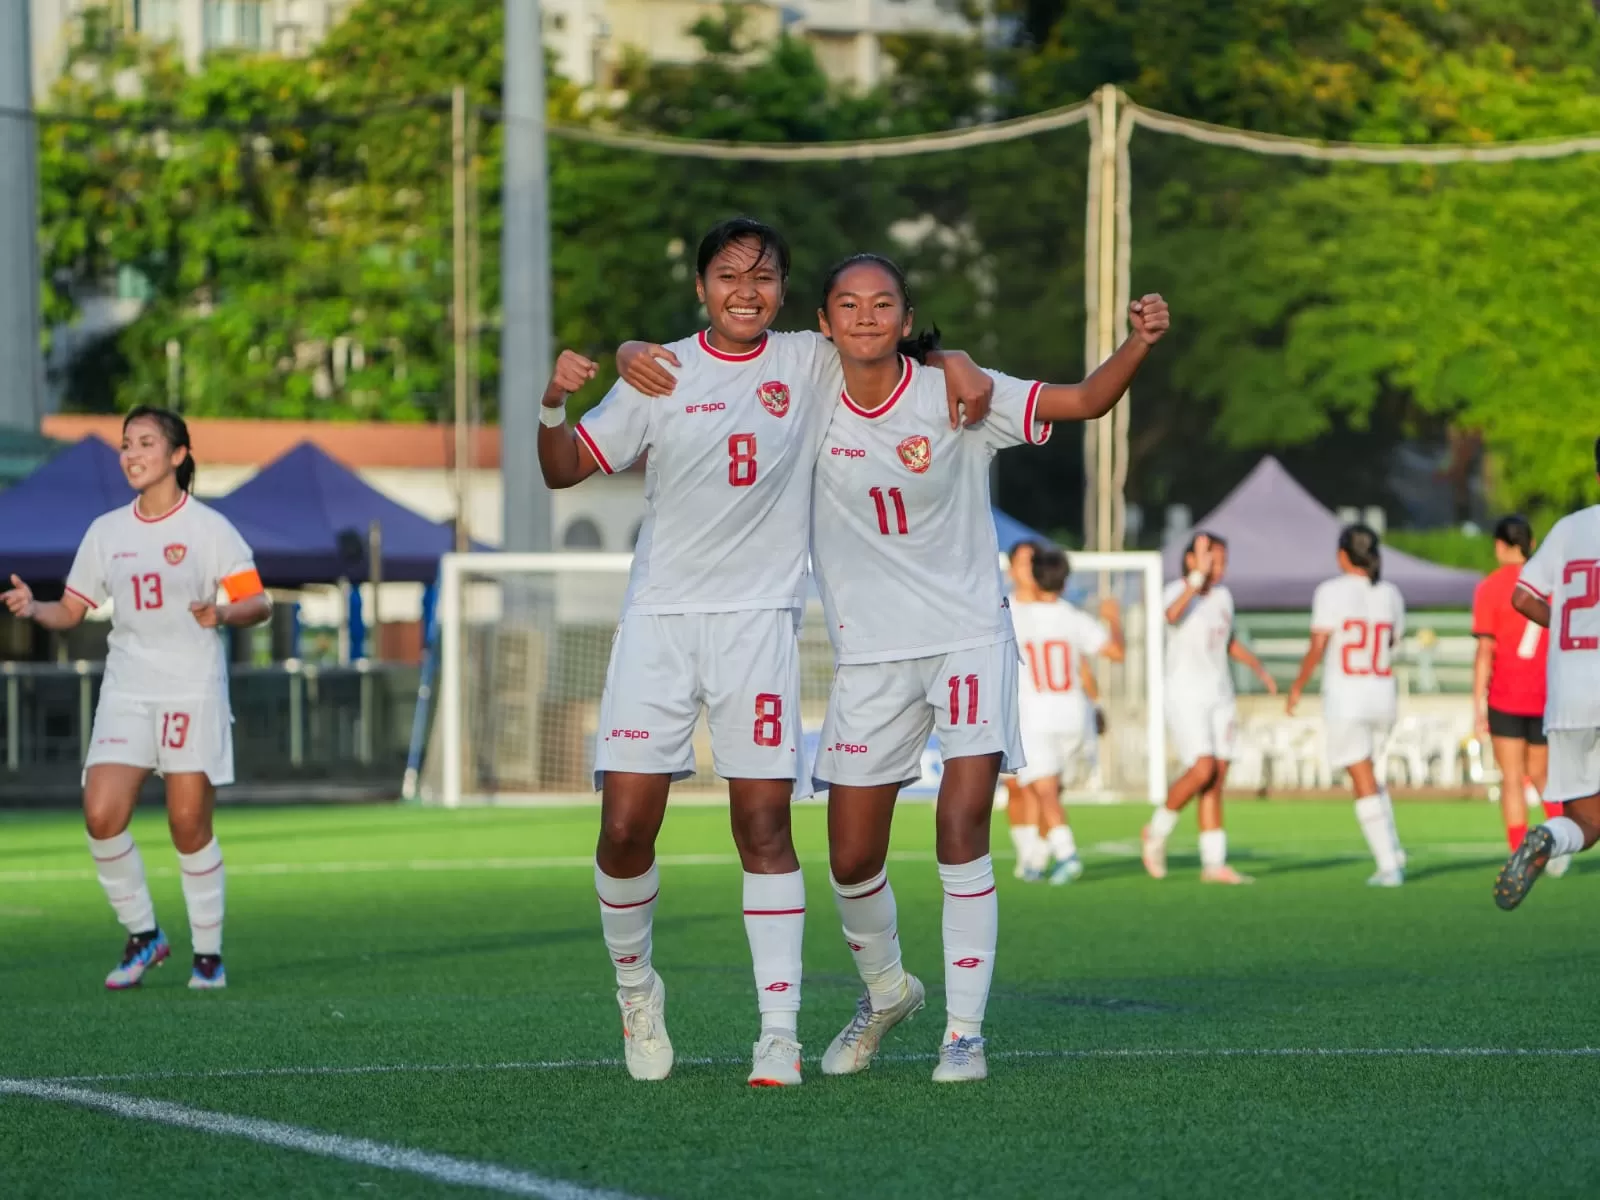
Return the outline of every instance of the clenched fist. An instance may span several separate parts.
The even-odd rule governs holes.
[[[542,400],[543,406],[553,408],[563,406],[568,395],[579,390],[596,376],[597,367],[595,363],[574,351],[566,348],[558,357],[552,377]]]
[[[1148,345],[1154,345],[1170,327],[1170,312],[1167,304],[1159,294],[1151,293],[1132,303],[1129,310],[1130,322],[1134,332]]]

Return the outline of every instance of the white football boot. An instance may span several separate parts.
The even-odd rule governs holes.
[[[944,1042],[939,1050],[939,1060],[932,1074],[932,1082],[943,1083],[978,1081],[987,1079],[987,1069],[984,1040],[979,1034],[967,1037],[953,1038]]]
[[[764,1033],[753,1047],[753,1066],[748,1081],[752,1087],[772,1087],[795,1086],[802,1083],[801,1062],[801,1045],[796,1040],[780,1033]]]
[[[664,984],[659,974],[654,974],[648,990],[641,994],[632,994],[626,989],[617,991],[617,999],[621,1010],[626,1067],[634,1080],[653,1081],[666,1079],[670,1073],[674,1057],[664,1018],[665,992]]]
[[[916,977],[907,973],[904,978],[901,993],[893,1005],[883,1010],[873,1010],[869,994],[863,993],[858,1002],[856,1013],[848,1024],[833,1040],[823,1057],[821,1067],[825,1075],[835,1076],[852,1074],[868,1069],[886,1033],[896,1025],[922,1009],[925,1004],[925,987]]]

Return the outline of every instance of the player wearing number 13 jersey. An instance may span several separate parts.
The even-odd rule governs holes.
[[[1404,855],[1398,839],[1390,797],[1382,779],[1385,747],[1396,718],[1397,693],[1392,660],[1405,631],[1404,601],[1396,587],[1380,580],[1380,541],[1377,532],[1358,523],[1342,530],[1336,551],[1340,575],[1317,586],[1313,596],[1310,645],[1287,701],[1290,715],[1319,661],[1323,669],[1321,693],[1326,751],[1330,767],[1348,772],[1356,797],[1356,814],[1379,871],[1367,881],[1373,886],[1394,887],[1403,883]]]
[[[1530,831],[1500,873],[1495,886],[1495,902],[1504,909],[1517,907],[1553,857],[1590,850],[1600,838],[1600,508],[1598,504],[1560,519],[1523,568],[1512,601],[1518,612],[1550,632],[1547,665],[1547,692],[1544,722],[1549,751],[1546,798],[1562,804],[1561,814]],[[1600,442],[1595,443],[1596,472],[1600,475]]]
[[[987,838],[999,771],[1023,766],[1017,715],[1018,652],[996,565],[999,553],[989,505],[988,468],[997,449],[1046,441],[1053,421],[1099,416],[1111,408],[1166,325],[1165,305],[1152,296],[1133,306],[1134,336],[1082,386],[1056,387],[996,374],[991,415],[976,429],[952,430],[944,419],[942,375],[897,352],[913,323],[907,283],[898,266],[879,256],[865,254],[836,265],[824,284],[820,323],[838,349],[845,380],[816,468],[812,549],[837,664],[814,775],[829,786],[830,866],[843,929],[865,987],[855,1015],[831,1044],[821,1064],[826,1074],[849,1074],[869,1066],[886,1030],[923,1006],[924,988],[901,964],[894,902],[885,871],[892,813],[901,785],[918,777],[920,756],[930,733],[936,730],[944,765],[936,811],[938,868],[944,893],[943,932],[947,1016],[935,1082],[981,1080],[987,1073],[982,1030],[998,932],[995,881]]]
[[[246,626],[265,620],[271,611],[249,548],[227,519],[188,495],[195,469],[185,422],[170,412],[139,407],[125,418],[121,460],[126,479],[138,494],[133,503],[98,518],[86,532],[58,602],[39,602],[16,576],[4,598],[10,611],[56,631],[75,628],[89,610],[113,603],[106,667],[84,770],[84,802],[90,849],[108,899],[129,935],[122,959],[105,981],[113,989],[137,986],[148,969],[169,955],[168,941],[157,924],[140,854],[127,830],[141,785],[153,769],[165,777],[170,830],[178,855],[195,956],[190,987],[212,990],[226,985],[221,956],[224,885],[222,854],[211,829],[216,786],[233,782],[231,723],[221,625]]]

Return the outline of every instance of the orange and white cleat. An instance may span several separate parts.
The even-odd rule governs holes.
[[[1167,873],[1165,841],[1153,838],[1150,826],[1146,825],[1141,832],[1142,851],[1141,855],[1144,868],[1153,879],[1161,880],[1165,878]]]
[[[619,990],[617,997],[622,1017],[626,1068],[633,1079],[643,1081],[658,1081],[667,1078],[673,1065],[674,1053],[664,1020],[665,988],[659,975],[653,973],[649,987],[639,992]]]
[[[775,1087],[796,1086],[802,1084],[801,1045],[793,1039],[778,1033],[764,1033],[753,1048],[753,1068],[748,1080],[751,1087]]]
[[[1254,878],[1239,872],[1229,865],[1222,865],[1203,868],[1200,875],[1201,882],[1228,885],[1243,885],[1255,883]]]

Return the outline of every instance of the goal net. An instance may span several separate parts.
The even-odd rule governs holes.
[[[594,753],[606,670],[626,588],[630,555],[471,553],[445,556],[440,571],[437,702],[422,772],[422,799],[443,806],[574,802],[593,798]],[[1101,594],[1111,593],[1122,606],[1129,650],[1123,664],[1093,664],[1107,725],[1093,758],[1069,785],[1082,798],[1160,797],[1165,785],[1161,692],[1160,556],[1152,553],[1087,553],[1074,555],[1068,596],[1093,612]],[[800,635],[806,762],[814,755],[834,668],[819,601],[812,598]],[[674,797],[716,800],[726,795],[712,771],[709,739],[703,717],[695,734],[696,775],[674,786]],[[907,793],[933,795],[941,772],[937,752],[930,742],[920,780]]]

